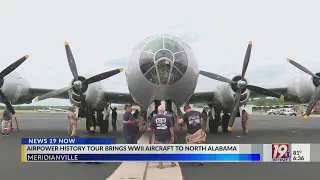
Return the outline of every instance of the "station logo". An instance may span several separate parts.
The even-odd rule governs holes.
[[[272,158],[274,162],[289,162],[290,154],[289,148],[289,144],[272,144]]]

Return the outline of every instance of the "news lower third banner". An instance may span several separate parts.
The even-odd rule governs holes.
[[[293,144],[285,143],[263,144],[166,144],[115,144],[115,139],[107,138],[23,138],[21,141],[21,162],[124,162],[128,161],[145,162],[173,161],[180,162],[320,162],[320,155],[318,155],[320,150],[320,144]]]

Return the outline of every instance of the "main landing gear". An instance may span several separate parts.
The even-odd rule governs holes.
[[[212,133],[216,133],[218,132],[218,128],[221,124],[221,117],[220,115],[221,111],[212,111],[208,113],[209,123],[209,131]],[[215,113],[210,113],[213,112]]]
[[[103,115],[102,111],[97,111],[97,123],[99,127],[100,133],[108,133],[109,127],[109,119],[108,114],[104,119],[104,113]],[[104,112],[107,113],[107,111]]]
[[[96,127],[99,126],[99,129],[100,133],[108,133],[109,127],[109,118],[107,114],[104,119],[104,116],[103,111],[96,111],[96,112],[94,115],[92,112],[91,117],[93,122],[94,130],[96,130]],[[85,114],[86,112],[81,108],[79,108],[78,117],[85,118],[86,118]],[[93,132],[91,131],[90,130],[90,122],[87,118],[86,120],[86,130],[89,132]],[[106,113],[108,114],[106,110],[104,113]]]
[[[228,127],[230,116],[228,113],[224,113],[222,117],[221,116],[221,111],[219,110],[215,110],[213,114],[215,115],[208,114],[209,122],[209,129],[211,133],[217,133],[218,131],[218,127],[221,126],[222,132],[227,133],[228,133]]]

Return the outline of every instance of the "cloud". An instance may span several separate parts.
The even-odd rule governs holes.
[[[16,70],[36,88],[59,88],[67,86],[72,77],[68,64],[63,43],[68,40],[80,73],[88,72],[95,74],[115,68],[123,67],[133,48],[144,39],[155,34],[170,34],[180,37],[191,46],[199,63],[199,68],[219,74],[225,74],[232,72],[240,73],[246,48],[249,41],[253,41],[252,53],[247,75],[251,82],[256,85],[271,86],[282,86],[287,79],[300,71],[284,60],[289,57],[299,62],[315,72],[320,71],[320,52],[318,48],[320,26],[316,23],[320,14],[318,10],[319,2],[309,2],[308,6],[301,6],[301,3],[286,0],[278,1],[274,0],[263,2],[251,0],[238,1],[226,0],[211,1],[207,0],[200,0],[196,2],[178,0],[174,1],[164,0],[160,2],[137,0],[131,2],[121,0],[112,2],[93,0],[89,2],[71,0],[67,1],[59,0],[52,2],[45,2],[34,0],[23,2],[16,0],[5,0],[5,7],[0,12],[1,33],[0,52],[2,61],[0,69],[4,68],[11,63],[26,54],[30,54],[30,58]],[[124,72],[102,82],[106,90],[128,92]],[[197,90],[202,89],[210,90],[215,83],[210,79],[200,76]],[[298,13],[284,13],[285,8]],[[60,100],[47,101],[49,103],[60,102]]]

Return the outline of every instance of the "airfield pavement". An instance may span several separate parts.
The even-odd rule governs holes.
[[[67,122],[65,113],[18,113],[20,132],[14,131],[10,137],[0,137],[0,179],[5,179],[18,180],[22,179],[47,180],[61,180],[65,179],[72,180],[85,180],[89,179],[96,180],[103,180],[110,176],[121,163],[83,164],[85,163],[20,163],[20,141],[22,137],[68,137],[67,132]],[[214,134],[208,133],[207,143],[222,144],[230,143],[237,144],[257,144],[282,142],[295,143],[320,143],[320,117],[310,117],[306,121],[300,116],[295,117],[275,116],[251,115],[249,121],[249,135],[245,136],[242,135],[240,122],[238,117],[235,123],[233,132],[229,134],[223,134],[219,128],[219,134]],[[320,172],[318,169],[320,163],[207,163],[203,166],[192,166],[188,163],[179,163],[181,168],[182,173],[184,180],[190,180],[199,179],[203,180],[220,179],[255,179],[264,180],[275,179],[275,180],[284,178],[293,180],[298,179],[305,179],[312,180],[319,179]],[[123,139],[122,135],[120,121],[117,132],[111,131],[103,136],[96,132],[97,137],[107,137],[116,138],[118,143],[123,143]],[[81,120],[79,127],[79,134],[82,138],[88,136],[84,129],[85,120]],[[180,133],[178,126],[176,131],[179,143],[184,143],[185,132]],[[166,172],[165,168],[162,172]]]

